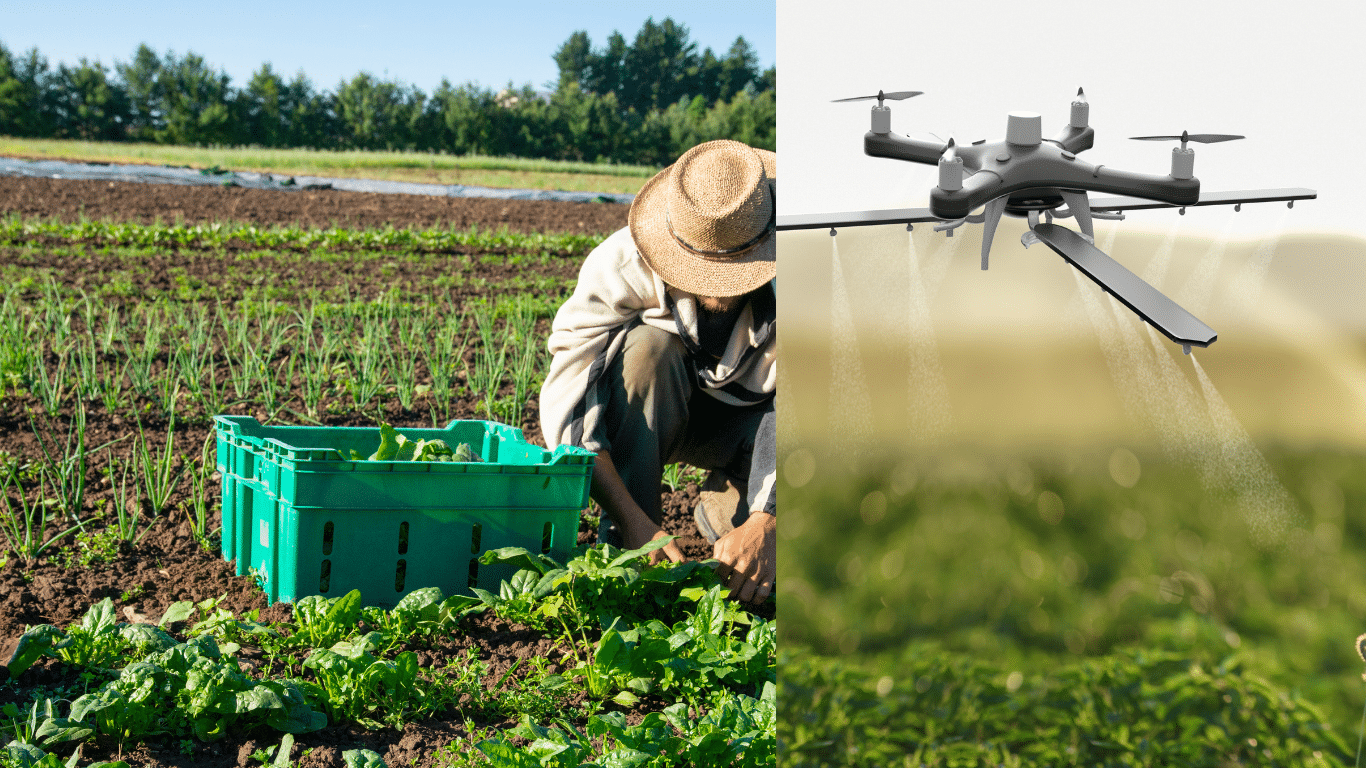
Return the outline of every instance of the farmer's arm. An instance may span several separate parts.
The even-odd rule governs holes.
[[[596,452],[605,447],[600,437],[602,408],[598,407],[596,388],[599,378],[623,345],[624,331],[633,322],[662,311],[655,290],[655,278],[639,256],[626,228],[609,237],[589,254],[581,268],[575,290],[556,313],[547,346],[553,358],[540,392],[541,425],[548,448],[563,444],[578,446]]]
[[[667,535],[659,526],[655,524],[635,502],[615,468],[608,450],[602,449],[597,452],[590,491],[592,497],[621,531],[625,549],[636,549],[653,540]],[[674,562],[681,562],[684,558],[677,546],[672,542],[650,554],[650,562],[660,562],[666,558]]]
[[[745,522],[718,540],[714,548],[714,556],[720,563],[717,573],[730,588],[730,597],[747,602],[761,603],[771,594],[776,578],[776,413],[771,408],[761,420],[757,429],[751,461],[748,503],[749,515]]]

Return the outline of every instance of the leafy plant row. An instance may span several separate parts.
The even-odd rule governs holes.
[[[412,591],[392,611],[364,607],[358,590],[337,598],[305,597],[296,604],[292,624],[273,627],[238,618],[212,601],[173,604],[157,625],[118,622],[109,598],[91,608],[80,623],[63,630],[48,624],[30,628],[21,638],[7,671],[17,677],[44,655],[103,675],[109,682],[63,706],[50,700],[34,701],[26,713],[11,705],[4,710],[17,741],[41,749],[102,734],[124,741],[163,735],[208,740],[263,727],[290,734],[312,732],[331,722],[356,722],[371,728],[396,726],[450,709],[524,716],[519,734],[537,734],[526,748],[494,737],[478,745],[494,765],[576,765],[592,756],[630,765],[691,765],[722,758],[737,765],[772,765],[776,639],[773,623],[754,618],[725,600],[715,575],[703,562],[650,566],[641,559],[663,541],[625,553],[610,547],[589,549],[565,565],[518,547],[486,552],[482,562],[526,565],[494,594],[443,597],[436,587]],[[542,662],[532,665],[515,696],[483,687],[483,666],[472,654],[439,670],[421,668],[412,647],[456,632],[460,617],[485,610],[560,630],[559,643],[575,666],[552,675]],[[630,727],[619,714],[601,712],[602,701],[630,707],[649,694],[674,703]],[[296,674],[252,678],[234,658],[245,646],[260,647],[269,660]],[[581,714],[587,736],[555,707],[534,706],[536,698],[557,700],[581,690],[592,705]],[[197,616],[182,643],[164,629]],[[547,727],[534,720],[560,712]]]
[[[14,213],[0,221],[0,244],[17,244],[40,239],[146,247],[219,248],[231,243],[259,249],[325,249],[330,250],[395,249],[438,252],[464,247],[493,251],[545,252],[584,256],[606,237],[602,234],[568,233],[519,233],[506,230],[484,231],[475,226],[465,230],[429,228],[310,229],[294,226],[264,228],[236,222],[216,222],[208,224],[114,222],[88,220],[70,223],[32,218],[26,220]]]

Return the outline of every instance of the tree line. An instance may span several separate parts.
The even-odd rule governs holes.
[[[52,67],[36,48],[16,55],[0,44],[0,135],[152,142],[171,144],[407,150],[656,165],[668,164],[692,145],[726,137],[771,150],[776,148],[775,68],[760,71],[756,53],[741,36],[722,57],[697,47],[686,27],[668,18],[658,23],[648,18],[631,44],[615,31],[602,48],[594,48],[587,32],[576,32],[552,55],[560,71],[554,91],[539,94],[530,84],[496,90],[469,83],[454,87],[447,78],[429,95],[415,86],[361,72],[330,91],[316,89],[304,72],[285,78],[265,62],[242,88],[235,87],[227,74],[192,52],[158,54],[144,43],[129,60],[110,67],[82,58],[77,64]]]

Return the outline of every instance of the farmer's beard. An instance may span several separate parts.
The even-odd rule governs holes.
[[[723,297],[697,296],[697,301],[700,307],[705,311],[716,314],[727,314],[742,304],[749,297],[748,293],[735,296]]]

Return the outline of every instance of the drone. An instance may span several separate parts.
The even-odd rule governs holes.
[[[1028,219],[1029,230],[1020,238],[1024,246],[1043,243],[1189,354],[1192,346],[1207,347],[1217,339],[1217,332],[1094,246],[1094,219],[1122,220],[1124,210],[1178,207],[1184,216],[1186,207],[1242,204],[1281,201],[1293,207],[1295,201],[1318,197],[1314,190],[1296,188],[1201,194],[1199,179],[1193,175],[1194,152],[1189,143],[1212,144],[1246,138],[1239,135],[1182,132],[1178,135],[1138,136],[1134,140],[1181,142],[1173,151],[1169,175],[1144,174],[1088,163],[1077,156],[1094,145],[1095,131],[1089,124],[1089,104],[1081,87],[1071,104],[1070,123],[1052,139],[1043,139],[1040,113],[1009,112],[1005,140],[958,145],[954,139],[929,141],[892,133],[889,101],[899,101],[923,94],[918,91],[901,91],[834,100],[838,102],[877,100],[872,109],[871,128],[864,136],[864,151],[871,156],[938,166],[938,183],[930,192],[930,208],[902,209],[778,217],[777,230],[830,228],[832,236],[839,227],[904,223],[935,222],[934,229],[952,237],[955,229],[967,223],[984,225],[980,267],[986,271],[993,238],[1002,214]],[[1056,223],[1054,219],[1076,218],[1078,232]],[[1122,197],[1090,199],[1088,192],[1115,194]]]

